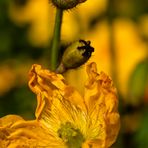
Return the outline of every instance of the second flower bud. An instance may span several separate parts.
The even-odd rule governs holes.
[[[56,6],[58,8],[65,10],[70,9],[77,6],[78,4],[86,1],[87,0],[51,0],[55,7]]]

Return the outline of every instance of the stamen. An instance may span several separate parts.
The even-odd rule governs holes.
[[[61,125],[60,129],[58,130],[58,134],[61,139],[65,142],[68,147],[69,148],[81,148],[83,141],[84,143],[84,138],[82,134],[79,129],[75,128],[74,127],[70,122],[66,122],[66,123]]]

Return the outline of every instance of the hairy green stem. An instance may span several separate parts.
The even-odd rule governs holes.
[[[54,31],[52,43],[51,52],[50,66],[51,70],[55,70],[57,66],[59,52],[60,44],[61,29],[62,21],[63,11],[62,9],[58,9],[57,7],[56,14],[55,22]]]

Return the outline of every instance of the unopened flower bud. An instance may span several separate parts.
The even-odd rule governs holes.
[[[73,43],[69,46],[66,49],[62,57],[61,63],[60,64],[56,71],[58,73],[62,73],[69,69],[77,68],[78,67],[84,64],[91,56],[92,52],[94,52],[94,48],[91,46],[90,45],[91,42],[89,41],[80,40],[78,41],[77,41]]]
[[[87,0],[51,0],[54,5],[58,8],[65,10],[70,9],[77,6],[78,4],[86,1]]]

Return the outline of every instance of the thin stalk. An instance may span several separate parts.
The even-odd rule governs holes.
[[[61,28],[62,22],[63,10],[57,8],[56,13],[55,23],[54,28],[53,40],[52,41],[51,51],[50,66],[51,70],[55,70],[57,66],[59,52],[60,44]]]

